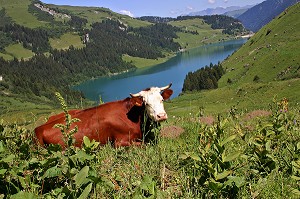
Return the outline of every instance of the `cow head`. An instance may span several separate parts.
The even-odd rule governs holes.
[[[140,106],[145,105],[145,109],[149,117],[153,120],[157,122],[159,122],[167,119],[167,114],[164,108],[163,101],[169,99],[173,92],[170,88],[172,84],[167,85],[169,86],[161,87],[162,88],[156,87],[152,87],[148,89],[142,91],[136,94],[130,94],[132,98],[131,98],[136,106]]]

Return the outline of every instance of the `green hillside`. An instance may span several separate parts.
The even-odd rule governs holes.
[[[232,36],[222,34],[222,29],[212,29],[210,25],[204,22],[204,20],[195,18],[196,19],[190,19],[179,21],[173,21],[168,24],[178,27],[186,31],[194,31],[198,33],[199,34],[188,34],[184,32],[182,32],[178,33],[179,38],[174,41],[176,41],[183,47],[188,49],[197,47],[202,45],[232,38]]]
[[[300,50],[300,3],[288,9],[255,34],[250,40],[228,59],[222,63],[227,70],[227,74],[223,76],[219,83],[220,87],[227,85],[228,78],[234,83],[240,84],[253,82],[255,76],[259,76],[259,82],[267,82],[275,80],[280,80],[292,78],[300,76],[300,58],[299,54]]]
[[[288,9],[263,28],[252,37],[238,51],[222,62],[223,67],[227,71],[218,82],[219,88],[214,90],[186,93],[175,99],[168,105],[170,112],[176,116],[181,115],[186,115],[190,113],[197,113],[201,110],[208,114],[215,114],[226,113],[234,107],[247,111],[259,109],[268,109],[268,106],[272,101],[274,97],[278,99],[287,98],[292,106],[298,106],[300,102],[299,100],[300,82],[300,58],[299,54],[300,50],[300,3]]]
[[[32,2],[32,0],[8,0],[10,1],[4,0],[0,0],[0,6],[1,8],[5,8],[5,12],[6,11],[8,16],[12,19],[12,21],[18,24],[22,25],[26,27],[33,28],[42,27],[46,27],[48,23],[43,21],[38,20],[37,17],[32,14],[28,12],[28,7]]]
[[[116,13],[106,8],[90,7],[70,6],[61,6],[48,4],[49,8],[57,8],[61,10],[64,10],[70,13],[88,20],[87,27],[88,28],[90,28],[91,24],[95,23],[96,22],[100,22],[109,18],[110,19],[117,19],[121,21],[129,26],[134,27],[138,27],[147,26],[151,24],[151,23],[139,20],[137,20],[129,16]]]
[[[49,44],[52,49],[64,50],[69,49],[71,45],[76,48],[83,48],[82,38],[84,29],[91,30],[94,23],[100,23],[106,20],[115,20],[127,27],[134,28],[139,28],[153,25],[153,23],[112,12],[112,11],[106,8],[92,7],[66,6],[60,6],[49,4],[43,4],[42,2],[34,0],[28,0],[24,1],[18,0],[7,1],[1,0],[0,8],[4,9],[4,13],[3,17],[7,18],[11,22],[28,28],[37,29],[44,29],[48,32],[49,36],[48,40]],[[177,32],[178,38],[174,39],[174,42],[178,42],[182,48],[194,48],[201,45],[234,38],[235,35],[222,34],[222,29],[214,29],[202,19],[187,19],[186,20],[172,21],[168,24],[181,29]],[[3,47],[2,51],[0,45],[0,56],[7,60],[12,60],[14,57],[18,59],[25,57],[19,49],[10,47],[8,52]],[[132,57],[124,56],[125,60],[130,62],[137,63],[137,67],[143,67],[139,57]],[[145,66],[157,64],[165,60],[166,59],[151,60],[143,59],[146,63]],[[36,7],[36,3],[43,6],[48,11],[42,10]],[[53,16],[48,13],[49,10],[56,13]],[[74,18],[74,22],[71,23],[70,17]],[[0,28],[3,24],[0,20]],[[165,52],[165,53],[169,58],[169,53]],[[198,33],[194,35],[193,31]],[[30,55],[33,56],[35,52]],[[10,23],[6,21],[5,23]]]

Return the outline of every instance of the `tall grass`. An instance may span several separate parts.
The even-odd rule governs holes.
[[[300,122],[299,107],[290,108],[287,99],[272,102],[270,108],[272,114],[254,119],[246,119],[243,111],[233,108],[223,117],[219,116],[213,125],[200,124],[201,114],[173,118],[172,125],[182,126],[186,131],[178,138],[159,137],[157,144],[146,144],[141,147],[126,147],[114,149],[111,145],[100,146],[97,142],[84,138],[84,143],[81,149],[72,146],[72,141],[63,152],[59,146],[51,145],[46,149],[33,144],[34,136],[33,132],[17,125],[0,123],[0,193],[2,197],[13,197],[82,198],[240,198],[298,198],[300,193]],[[68,117],[68,122],[77,122]]]

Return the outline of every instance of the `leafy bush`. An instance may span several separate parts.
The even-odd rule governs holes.
[[[282,195],[287,194],[291,197],[300,197],[299,187],[300,181],[300,162],[299,158],[300,138],[299,113],[295,114],[289,111],[288,104],[288,100],[285,98],[279,102],[274,101],[271,107],[273,113],[267,121],[260,121],[257,126],[253,131],[249,131],[238,119],[239,115],[231,111],[230,115],[232,119],[219,120],[218,123],[211,127],[205,126],[200,129],[198,150],[185,152],[181,155],[182,163],[182,168],[187,174],[187,185],[193,192],[197,196],[213,198],[235,198],[244,195],[252,196],[261,193],[263,189],[263,184],[255,192],[252,187],[263,182],[267,182],[270,178],[275,177],[285,176],[284,182],[290,181],[288,187]],[[266,186],[275,182],[268,182]],[[272,196],[276,196],[275,192]]]
[[[146,145],[141,148],[130,147],[114,149],[109,145],[99,147],[99,143],[84,137],[82,149],[73,146],[72,132],[76,132],[76,128],[70,129],[70,124],[77,120],[67,115],[67,107],[63,99],[58,94],[62,107],[66,114],[66,125],[58,125],[65,135],[67,147],[63,150],[57,145],[51,145],[47,148],[42,148],[35,145],[33,132],[15,124],[5,124],[1,120],[0,125],[0,197],[15,198],[138,198],[270,198],[278,197],[299,198],[300,194],[300,119],[299,110],[290,108],[288,100],[275,101],[270,106],[273,115],[247,122],[243,118],[243,112],[233,107],[226,118],[219,116],[217,122],[210,126],[201,124],[191,115],[177,119],[176,123],[183,126],[187,132],[175,140],[160,138],[156,145]]]

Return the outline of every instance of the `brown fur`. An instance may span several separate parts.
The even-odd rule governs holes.
[[[83,137],[86,136],[91,140],[93,139],[103,144],[111,142],[115,147],[133,145],[140,145],[143,140],[143,132],[141,128],[141,124],[143,120],[145,110],[145,106],[143,104],[142,98],[138,97],[134,97],[130,98],[127,98],[123,100],[111,102],[95,107],[83,110],[73,110],[69,111],[70,117],[80,119],[80,121],[72,124],[70,129],[74,129],[77,125],[78,131],[74,135],[76,141],[75,146],[81,147],[83,141]],[[65,145],[63,140],[63,136],[59,128],[54,128],[54,124],[65,124],[65,115],[62,113],[50,117],[48,121],[35,129],[36,141],[43,146],[46,144],[60,144],[64,149]],[[167,89],[162,93],[163,99],[168,99],[173,92],[171,89]]]

